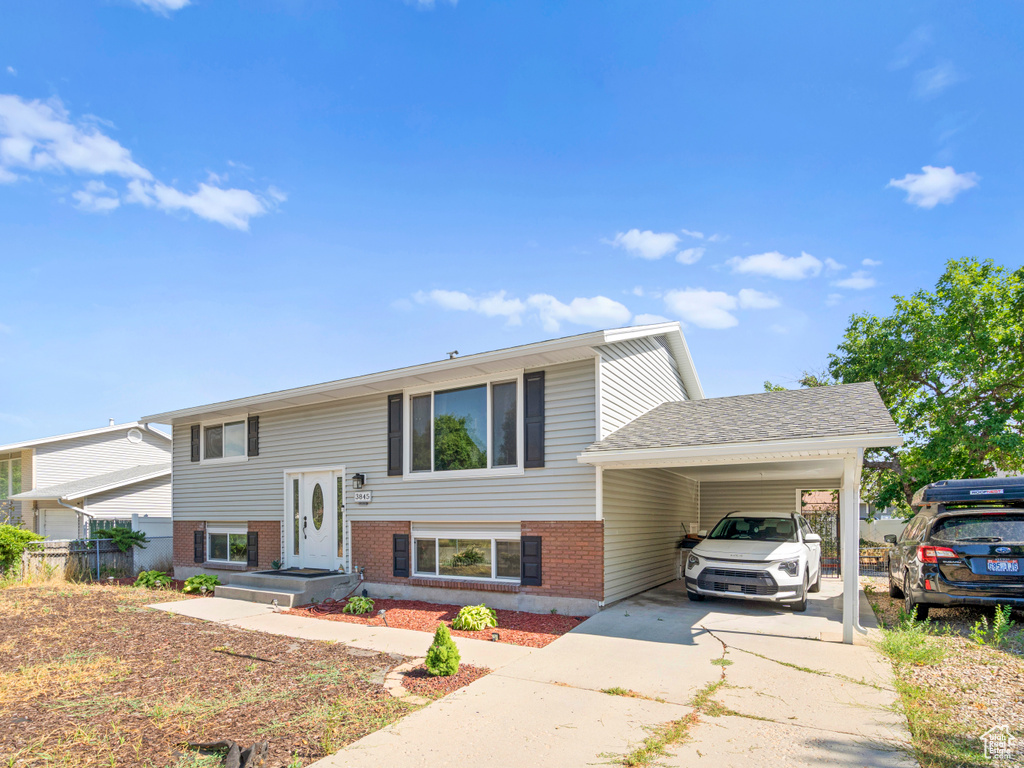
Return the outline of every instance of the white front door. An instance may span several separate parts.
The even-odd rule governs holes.
[[[302,474],[299,485],[301,496],[299,507],[300,514],[299,527],[299,566],[334,570],[338,564],[338,539],[337,490],[334,472],[309,472]]]

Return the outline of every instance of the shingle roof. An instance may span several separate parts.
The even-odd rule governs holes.
[[[28,491],[12,496],[12,499],[21,501],[45,499],[78,499],[100,491],[110,490],[130,485],[145,479],[171,473],[171,462],[164,462],[155,464],[137,466]]]
[[[898,434],[898,430],[872,382],[666,403],[658,406],[586,449],[586,453],[652,448],[669,448],[811,438],[820,438],[874,434]]]

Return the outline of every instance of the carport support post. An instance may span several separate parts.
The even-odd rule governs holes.
[[[856,632],[866,632],[859,624],[859,491],[860,471],[863,459],[863,450],[858,450],[857,454],[844,457],[843,476],[840,502],[843,593],[843,643],[852,644]]]

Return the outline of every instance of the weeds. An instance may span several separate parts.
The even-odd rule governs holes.
[[[918,666],[938,664],[945,654],[944,649],[934,641],[934,630],[928,620],[920,621],[902,611],[896,627],[885,631],[879,646],[881,651],[895,663]]]

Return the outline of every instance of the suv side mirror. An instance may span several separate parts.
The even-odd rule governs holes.
[[[886,543],[893,544],[897,543],[897,538],[895,534],[887,534],[883,536]]]
[[[809,533],[804,536],[805,543],[816,543],[820,544],[822,540],[820,535],[813,533]]]

